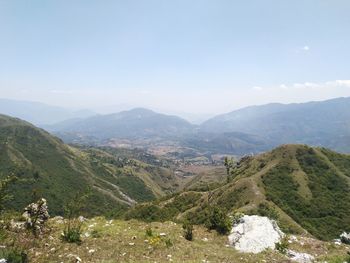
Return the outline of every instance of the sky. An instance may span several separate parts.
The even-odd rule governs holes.
[[[73,108],[87,108],[102,112],[108,112],[130,107],[145,107],[168,113],[203,115],[223,113],[246,106],[274,102],[290,103],[325,99],[350,95],[350,0],[244,0],[239,1],[231,0],[115,0],[111,1],[67,0],[46,1],[42,0],[0,0],[0,97],[22,100],[40,101],[49,104]]]

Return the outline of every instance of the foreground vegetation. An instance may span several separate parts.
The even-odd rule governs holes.
[[[66,242],[61,238],[61,234],[64,229],[64,222],[58,218],[51,219],[48,223],[46,230],[43,235],[36,238],[29,232],[24,230],[8,231],[1,237],[1,242],[6,248],[0,248],[1,254],[15,246],[17,255],[25,252],[30,262],[77,262],[78,257],[83,262],[102,262],[106,263],[119,262],[225,262],[288,262],[286,256],[277,251],[268,250],[260,254],[242,254],[227,245],[227,236],[220,235],[215,231],[208,231],[205,227],[194,226],[193,233],[193,242],[185,239],[182,225],[171,222],[157,223],[158,222],[146,223],[134,220],[128,221],[110,220],[99,217],[86,220],[83,224],[82,242],[80,244]],[[289,248],[317,255],[317,260],[326,260],[330,263],[341,262],[347,258],[346,250],[350,248],[343,245],[338,246],[333,244],[303,237],[298,237],[300,243],[295,242],[289,245]]]

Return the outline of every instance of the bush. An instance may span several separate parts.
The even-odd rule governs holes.
[[[82,193],[78,192],[75,197],[70,200],[71,201],[67,203],[65,207],[65,214],[67,218],[67,220],[65,223],[64,230],[62,235],[62,239],[67,242],[81,244],[82,241],[81,238],[83,224],[83,220],[78,219],[79,214],[84,206],[85,201],[88,196],[89,196],[90,192],[91,191],[87,190],[86,191]]]
[[[184,236],[186,240],[191,241],[193,240],[193,225],[191,223],[187,222],[186,221],[183,225],[184,232]]]
[[[29,262],[28,259],[26,252],[18,248],[14,247],[10,248],[0,249],[0,258],[2,258],[6,259],[6,262],[11,263],[27,263]]]
[[[288,241],[288,237],[286,236],[282,238],[281,241],[275,244],[275,249],[281,253],[284,254],[286,254],[289,244]]]
[[[215,207],[211,209],[210,214],[208,220],[206,224],[206,227],[211,230],[215,230],[220,234],[224,235],[230,232],[232,225],[231,221],[227,214],[221,209],[217,207]]]
[[[146,237],[152,237],[153,235],[153,231],[151,227],[147,227],[146,232]]]
[[[82,222],[77,222],[80,220],[75,219],[73,220],[71,220],[70,223],[65,226],[62,237],[63,240],[69,243],[74,243],[81,244],[82,240],[81,241],[82,227]]]

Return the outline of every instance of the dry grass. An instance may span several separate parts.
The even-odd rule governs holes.
[[[64,225],[51,219],[49,224],[50,230],[38,239],[34,239],[32,235],[23,231],[19,233],[9,233],[7,240],[14,239],[16,245],[26,249],[29,255],[30,262],[76,262],[77,255],[84,262],[102,262],[106,263],[119,262],[255,262],[290,262],[286,257],[274,251],[267,251],[257,255],[240,253],[227,246],[227,237],[218,235],[214,232],[208,232],[204,227],[194,227],[194,241],[187,241],[183,236],[182,226],[171,222],[148,224],[136,221],[109,221],[102,218],[95,218],[84,222],[84,233],[82,245],[66,243],[62,241],[60,237]],[[297,243],[291,244],[291,247],[303,252],[307,252],[322,258],[346,254],[346,246],[336,246],[319,241],[298,237],[304,244]],[[146,228],[152,228],[153,238],[146,235]],[[159,237],[159,233],[165,233],[164,237]]]

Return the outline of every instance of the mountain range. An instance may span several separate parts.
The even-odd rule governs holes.
[[[350,98],[338,98],[324,101],[288,104],[280,104],[276,103],[259,106],[252,106],[214,117],[199,125],[195,125],[177,116],[161,114],[144,108],[138,108],[111,114],[74,118],[67,118],[60,122],[52,123],[58,118],[53,118],[42,127],[58,136],[68,143],[77,142],[85,144],[104,145],[113,139],[124,140],[129,140],[130,144],[147,148],[150,144],[175,145],[196,151],[200,154],[233,154],[237,155],[254,154],[269,150],[281,144],[294,143],[303,143],[315,146],[324,146],[342,152],[350,152]],[[29,108],[25,108],[26,115],[15,112],[11,115],[30,121],[34,118],[42,118]],[[4,112],[3,108],[7,108],[5,103],[0,109]],[[45,111],[46,116],[50,116],[50,111]],[[39,123],[38,119],[34,123]]]

